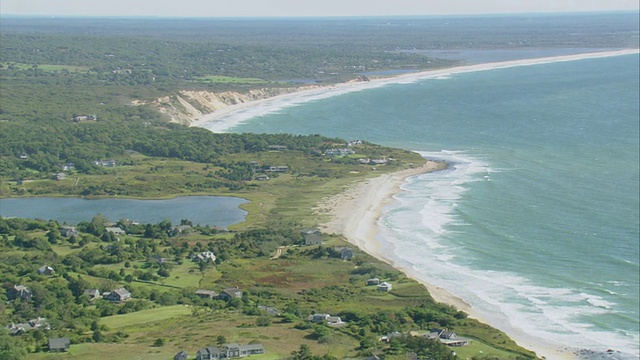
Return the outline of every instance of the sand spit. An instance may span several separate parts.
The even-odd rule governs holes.
[[[294,91],[290,89],[279,94],[271,92],[272,96],[263,96],[269,95],[269,91],[260,91],[262,96],[255,97],[252,101],[250,96],[245,100],[219,107],[205,115],[197,116],[197,114],[188,116],[189,121],[183,121],[191,126],[202,127],[215,132],[224,132],[245,120],[289,106],[312,100],[322,99],[350,92],[380,87],[389,84],[409,83],[426,79],[445,78],[452,75],[469,72],[483,71],[522,66],[528,66],[549,63],[638,54],[640,49],[627,49],[625,50],[599,52],[528,59],[480,64],[447,68],[373,79],[369,81],[355,81],[326,86],[313,86],[301,87]],[[231,116],[257,108],[261,108],[260,112],[252,112],[247,116]]]

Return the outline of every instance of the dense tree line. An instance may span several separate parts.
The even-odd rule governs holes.
[[[48,121],[18,122],[0,124],[0,154],[4,157],[0,167],[0,176],[17,177],[14,172],[29,169],[45,173],[60,171],[60,164],[74,163],[76,171],[85,173],[100,172],[100,167],[94,165],[94,161],[105,159],[117,159],[119,164],[126,164],[128,157],[127,151],[135,151],[148,156],[170,158],[205,163],[215,163],[229,168],[219,174],[224,178],[237,181],[250,179],[250,167],[246,164],[226,164],[219,159],[225,155],[266,151],[269,145],[283,145],[288,149],[301,151],[308,153],[324,144],[343,140],[331,139],[319,136],[305,136],[254,134],[214,134],[207,130],[171,124],[144,122],[139,120],[101,121],[89,123],[74,123],[69,119],[58,119]],[[19,158],[22,154],[27,155],[26,159]]]

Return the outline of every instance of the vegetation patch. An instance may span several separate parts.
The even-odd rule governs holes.
[[[216,84],[268,84],[269,82],[263,79],[257,78],[246,78],[226,76],[214,75],[208,75],[206,76],[201,76],[193,77],[193,81],[198,82]]]

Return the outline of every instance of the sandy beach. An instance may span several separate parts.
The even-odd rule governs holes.
[[[452,75],[469,72],[482,71],[513,67],[535,65],[549,63],[635,54],[639,53],[640,49],[627,49],[615,51],[608,51],[569,55],[487,63],[431,70],[388,77],[375,78],[367,81],[341,83],[325,86],[304,86],[300,91],[276,96],[259,100],[231,105],[212,113],[203,116],[192,122],[190,126],[201,127],[208,129],[214,132],[224,132],[236,125],[253,117],[263,115],[285,107],[355,91],[359,91],[391,84],[408,83],[426,79],[445,78]],[[240,113],[245,113],[245,116],[236,116]]]
[[[500,327],[483,319],[471,305],[442,288],[432,285],[421,279],[408,268],[403,268],[384,256],[380,250],[380,245],[376,239],[378,231],[378,222],[386,205],[392,202],[394,196],[401,191],[401,185],[410,177],[445,168],[445,164],[431,161],[427,161],[423,166],[380,176],[359,183],[355,183],[344,192],[322,200],[317,206],[316,211],[330,214],[331,220],[319,226],[325,233],[342,235],[351,243],[375,257],[390,264],[425,286],[436,301],[452,305],[479,320],[495,327]],[[376,79],[366,82],[355,82],[308,89],[299,92],[231,106],[198,119],[192,125],[206,128],[215,132],[224,132],[246,119],[310,100],[326,98],[344,93],[393,84],[412,82],[424,79],[445,77],[461,73],[566,61],[634,54],[639,53],[638,49],[623,50],[510,61],[449,68]],[[526,334],[509,332],[508,335],[520,345],[535,352],[546,359],[576,359],[585,357],[575,354],[577,350],[550,344]],[[234,116],[239,112],[247,112],[247,116]]]
[[[394,196],[401,191],[401,185],[410,177],[446,168],[446,164],[432,161],[427,161],[423,166],[415,168],[382,175],[378,177],[354,184],[342,193],[323,199],[316,208],[317,213],[329,213],[331,220],[318,226],[322,231],[329,234],[339,234],[344,236],[347,240],[372,256],[393,266],[408,276],[424,285],[435,300],[455,307],[465,312],[471,317],[488,324],[495,326],[481,316],[471,305],[442,288],[429,283],[413,272],[410,268],[402,267],[385,257],[376,238],[378,231],[378,220],[381,216],[385,206],[392,202]],[[535,352],[546,359],[577,359],[574,349],[563,348],[541,342],[524,334],[514,334],[507,334],[520,345]]]
[[[318,225],[322,231],[329,234],[339,234],[344,236],[353,244],[380,260],[391,264],[398,269],[398,266],[380,252],[380,246],[376,239],[378,229],[377,222],[380,217],[385,206],[393,201],[393,196],[401,191],[400,187],[407,178],[421,174],[444,169],[447,164],[431,161],[427,161],[423,166],[384,175],[355,184],[344,192],[325,199],[315,209],[320,213],[330,213],[331,221]],[[470,305],[441,288],[422,282],[428,289],[434,299],[439,302],[450,304],[480,320],[479,314],[474,314]],[[420,280],[410,274],[408,269],[400,269],[412,278]]]

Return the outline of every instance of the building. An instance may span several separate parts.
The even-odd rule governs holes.
[[[397,331],[392,331],[394,332],[389,333],[386,335],[381,337],[380,340],[381,341],[386,342],[390,342],[392,339],[401,337],[403,336],[402,333],[401,333]]]
[[[355,151],[351,149],[347,148],[333,148],[325,150],[325,154],[327,156],[342,156],[355,154]]]
[[[310,321],[317,323],[325,322],[330,316],[329,314],[323,313],[316,313],[311,315],[310,315],[307,320]]]
[[[61,338],[50,338],[48,342],[48,347],[50,352],[65,352],[69,350],[70,346],[70,339],[65,337]]]
[[[347,323],[343,322],[339,316],[330,316],[328,317],[327,317],[326,321],[329,326],[338,327],[346,324]]]
[[[30,300],[32,296],[32,294],[31,290],[27,287],[23,285],[14,285],[13,287],[8,289],[7,292],[7,299],[10,300],[20,299],[25,300]]]
[[[124,288],[114,289],[113,291],[106,294],[104,294],[104,298],[110,301],[115,302],[123,302],[128,300],[132,297],[130,292]]]
[[[218,299],[228,301],[235,298],[242,298],[243,293],[242,292],[242,291],[237,288],[228,288],[224,290],[218,295]]]
[[[370,278],[372,279],[368,279],[366,284],[367,286],[376,285],[380,284],[380,279],[376,278]]]
[[[286,172],[289,170],[288,166],[270,166],[269,168],[265,169],[264,170],[264,171],[269,172],[277,172],[281,173]]]
[[[106,232],[110,232],[117,236],[126,235],[126,232],[122,229],[119,227],[105,227]]]
[[[335,250],[333,251],[341,253],[340,254],[340,258],[344,260],[351,260],[354,256],[354,252],[351,248],[345,247],[337,247],[333,249]]]
[[[98,160],[94,161],[94,165],[98,166],[107,167],[115,167],[117,164],[116,160],[112,159],[108,160]]]
[[[377,290],[380,291],[387,292],[393,289],[391,284],[386,282],[382,282],[377,286]]]
[[[255,344],[241,345],[234,343],[231,344],[226,344],[220,348],[211,346],[198,350],[196,356],[196,360],[208,360],[228,358],[240,358],[252,355],[262,354],[266,353],[262,344]]]
[[[99,290],[97,289],[86,289],[85,291],[84,289],[83,295],[88,297],[91,300],[97,299],[101,297],[101,294]]]
[[[73,236],[78,235],[78,233],[77,229],[73,226],[65,226],[59,229],[60,233],[60,234],[65,237],[69,237]]]
[[[171,236],[176,236],[182,234],[187,234],[191,231],[192,227],[193,226],[187,225],[179,225],[181,226],[176,226],[172,228],[169,234]]]
[[[305,245],[321,245],[323,241],[323,240],[322,236],[318,233],[313,233],[309,234],[305,234],[304,237],[305,241]]]
[[[180,351],[174,356],[174,360],[187,360],[188,358],[188,354],[184,351]]]
[[[41,275],[52,275],[56,272],[55,271],[51,266],[49,266],[46,265],[39,268],[38,267],[37,273]]]
[[[60,181],[66,178],[66,174],[62,172],[57,173],[53,174],[52,174],[51,178],[57,181]]]
[[[455,347],[459,347],[468,345],[471,343],[471,339],[460,337],[458,337],[456,333],[448,330],[449,329],[441,329],[435,328],[431,329],[429,334],[424,336],[431,339],[438,339],[442,343],[448,346]]]
[[[265,181],[269,180],[269,177],[265,174],[258,174],[255,178],[256,180],[261,181]]]
[[[32,319],[25,323],[17,323],[19,324],[12,323],[4,327],[7,329],[9,335],[14,336],[21,335],[33,329],[50,330],[50,326],[46,318],[38,317],[39,318]]]
[[[200,289],[199,289],[194,293],[198,296],[202,298],[211,299],[217,298],[219,295],[218,293],[212,290]]]

